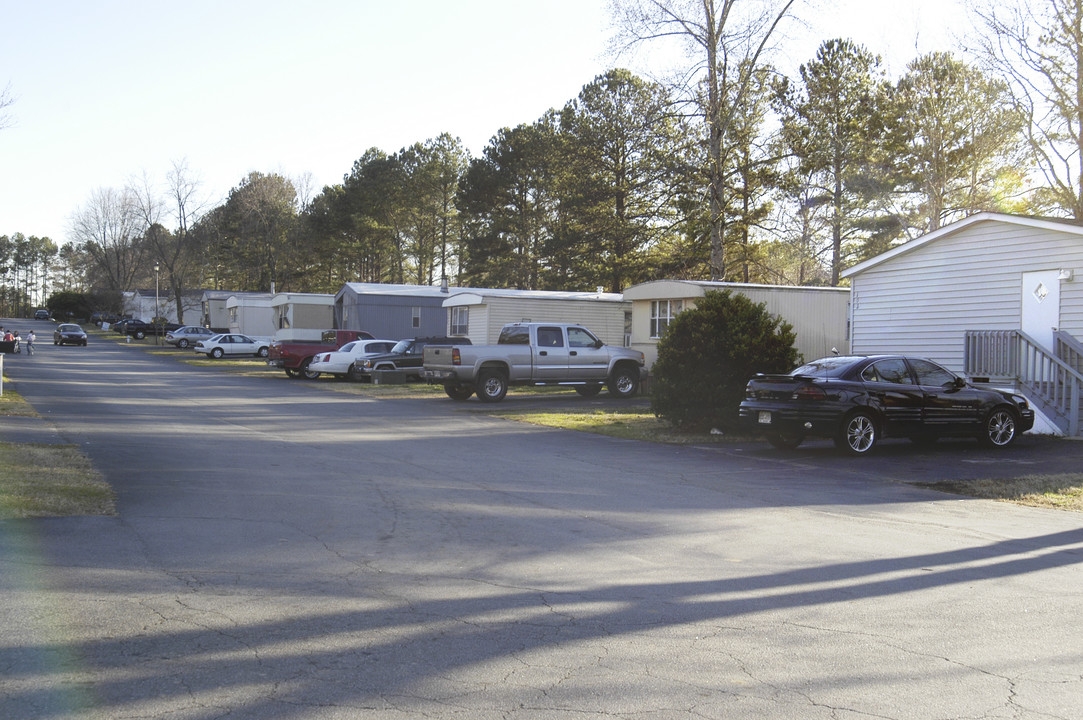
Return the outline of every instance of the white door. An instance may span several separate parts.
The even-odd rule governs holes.
[[[1041,271],[1023,273],[1021,305],[1022,309],[1021,326],[1022,331],[1034,339],[1052,353],[1054,348],[1053,331],[1059,326],[1060,306],[1060,289],[1059,270],[1045,270]]]

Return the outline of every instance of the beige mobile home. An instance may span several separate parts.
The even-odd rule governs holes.
[[[697,300],[710,290],[727,290],[744,295],[756,303],[765,303],[767,311],[781,317],[792,325],[796,334],[796,348],[807,361],[828,355],[834,350],[845,353],[850,350],[847,324],[850,290],[843,288],[763,285],[706,281],[660,280],[635,285],[625,290],[624,299],[631,302],[631,347],[644,353],[649,368],[657,358],[657,344],[670,320],[683,310],[695,307]]]
[[[627,328],[630,321],[630,306],[620,294],[604,293],[512,290],[506,289],[470,289],[447,298],[443,303],[448,315],[448,335],[468,337],[473,344],[496,344],[501,328],[506,324],[516,322],[545,322],[578,323],[590,330],[607,345],[627,346]]]
[[[283,292],[274,295],[270,304],[275,323],[274,339],[284,341],[316,341],[321,338],[323,330],[334,328],[334,295],[328,294]]]

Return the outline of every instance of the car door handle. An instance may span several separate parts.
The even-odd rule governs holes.
[[[542,350],[544,351],[539,351],[539,355],[543,356],[547,356],[547,351]]]
[[[570,351],[569,355],[572,356],[576,356],[577,354],[577,352],[575,351]]]

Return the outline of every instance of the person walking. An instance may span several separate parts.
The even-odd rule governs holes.
[[[31,329],[26,337],[26,346],[28,355],[34,355],[34,344],[36,337],[34,331]]]

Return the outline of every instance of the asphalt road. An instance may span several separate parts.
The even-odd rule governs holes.
[[[785,456],[760,443],[678,448],[535,427],[488,416],[472,401],[360,399],[270,371],[265,378],[238,377],[92,338],[90,346],[54,348],[42,332],[36,357],[7,356],[4,372],[46,419],[36,425],[0,421],[0,438],[78,443],[117,491],[119,516],[0,522],[0,717],[12,720],[77,718],[248,719],[560,718],[1024,719],[1083,718],[1083,519],[1079,515],[944,495],[907,483],[948,477],[1049,472],[1083,467],[1083,443],[1030,439],[996,455],[967,442],[946,442],[928,450],[888,442],[874,458],[844,459],[823,442]],[[538,402],[607,405],[606,397],[526,400],[512,392],[504,407]]]

